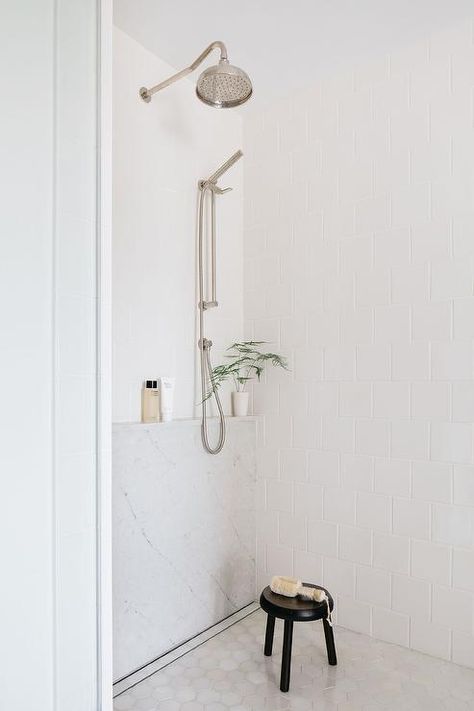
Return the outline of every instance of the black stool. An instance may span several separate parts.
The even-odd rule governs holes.
[[[291,598],[276,594],[267,586],[263,591],[260,598],[260,606],[267,614],[264,652],[265,656],[271,656],[272,652],[275,622],[275,618],[284,619],[284,634],[280,686],[280,690],[286,693],[289,689],[293,627],[293,622],[299,622],[312,621],[322,619],[325,637],[329,665],[336,665],[337,661],[333,630],[327,619],[327,606],[326,601],[318,602],[302,599],[298,597]],[[333,610],[334,604],[332,597],[325,588],[304,582],[304,586],[324,590],[328,597],[331,612]]]

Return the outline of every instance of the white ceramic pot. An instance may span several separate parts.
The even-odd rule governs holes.
[[[238,417],[244,417],[248,415],[249,393],[247,392],[241,392],[233,391],[232,394],[232,410],[233,416]]]

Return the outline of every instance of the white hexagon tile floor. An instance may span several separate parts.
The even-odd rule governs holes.
[[[279,690],[282,636],[282,623],[278,621],[275,631],[274,653],[271,658],[264,657],[262,646],[266,615],[259,610],[224,631],[116,698],[114,702],[114,711],[389,711],[472,711],[474,707],[474,671],[406,649],[339,628],[335,629],[338,667],[328,667],[321,623],[295,623],[290,691],[283,694]]]

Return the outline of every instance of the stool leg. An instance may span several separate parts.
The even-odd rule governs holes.
[[[337,665],[337,660],[335,644],[334,639],[333,628],[326,619],[323,619],[323,624],[329,665]]]
[[[292,646],[293,622],[285,620],[284,623],[284,632],[283,647],[281,671],[280,690],[284,692],[289,691]]]
[[[268,614],[267,619],[265,637],[264,652],[265,656],[271,656],[272,652],[274,633],[275,621],[275,617]]]

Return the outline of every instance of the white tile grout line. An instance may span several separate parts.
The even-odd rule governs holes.
[[[196,636],[156,659],[150,662],[143,667],[114,683],[113,688],[113,696],[115,698],[168,665],[191,651],[231,626],[258,610],[260,607],[258,603],[253,602],[216,624],[205,630]]]

